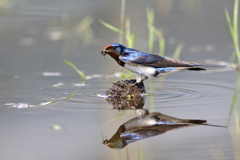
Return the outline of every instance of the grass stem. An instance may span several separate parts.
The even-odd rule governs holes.
[[[240,52],[239,45],[238,28],[238,16],[239,4],[239,0],[235,0],[234,4],[233,15],[233,20],[231,20],[229,13],[227,9],[225,9],[225,14],[228,25],[232,38],[234,44],[235,50],[236,56],[237,54],[238,63],[240,63]]]
[[[82,81],[83,83],[86,79],[86,77],[83,72],[78,69],[74,64],[66,60],[63,61],[70,66],[79,74],[82,79],[81,83]]]

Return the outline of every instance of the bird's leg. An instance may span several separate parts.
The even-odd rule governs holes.
[[[137,74],[136,77],[136,82],[134,83],[140,83],[142,80],[142,76]]]
[[[144,116],[149,114],[149,110],[145,109],[137,109],[136,112],[137,110],[136,114],[137,112],[137,117],[140,119],[144,117]]]
[[[142,80],[142,79],[141,75],[136,74],[136,82],[132,84],[129,85],[133,86],[136,85],[136,84],[141,82]]]
[[[143,77],[145,78],[141,78],[141,81],[147,80],[149,78],[145,76]]]

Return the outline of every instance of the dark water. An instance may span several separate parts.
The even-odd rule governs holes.
[[[0,108],[0,159],[7,160],[19,159],[24,160],[44,160],[57,159],[61,160],[94,159],[202,159],[237,159],[237,148],[234,144],[238,143],[232,136],[235,130],[234,120],[230,123],[228,128],[204,126],[196,126],[177,130],[132,143],[121,150],[114,150],[107,147],[102,144],[101,132],[109,138],[116,132],[119,126],[136,116],[136,111],[123,111],[113,110],[111,105],[96,95],[103,92],[119,79],[113,76],[114,72],[119,72],[120,68],[113,60],[108,57],[99,61],[100,55],[99,51],[108,44],[119,41],[118,34],[104,27],[99,21],[99,18],[115,26],[119,26],[120,8],[120,1],[101,0],[97,1],[51,1],[23,0],[19,1],[7,0],[0,3],[0,47],[1,51],[0,56],[0,97],[1,101]],[[148,34],[146,11],[147,6],[155,9],[155,27],[162,28],[167,41],[166,48],[166,56],[170,57],[180,41],[184,45],[180,58],[187,61],[203,62],[207,59],[228,61],[233,49],[232,42],[225,18],[224,7],[228,8],[231,14],[234,1],[204,0],[188,1],[190,0],[168,1],[160,0],[156,1],[127,1],[125,16],[131,18],[131,29],[136,32],[136,39],[135,48],[147,51],[147,47],[142,47],[147,42]],[[153,96],[146,97],[144,108],[152,112],[160,112],[167,115],[184,119],[200,119],[207,120],[210,124],[226,126],[229,112],[238,76],[235,71],[206,73],[200,72],[182,72],[167,76],[163,82],[158,79],[145,81],[145,84],[148,92]],[[101,77],[93,78],[86,81],[86,86],[81,86],[78,90],[74,83],[80,83],[81,79],[74,70],[64,63],[65,59],[72,62],[87,75],[100,74]],[[90,28],[83,32],[77,26],[86,15],[94,18]],[[6,104],[8,103],[26,103],[37,106],[29,108],[18,109]],[[60,72],[61,76],[44,76],[43,72]],[[76,90],[75,94],[71,100],[67,101],[64,99]],[[41,106],[38,104],[50,101],[55,101],[55,103]],[[61,82],[65,85],[58,87],[53,87],[53,85]],[[158,42],[155,42],[155,53],[158,52]]]

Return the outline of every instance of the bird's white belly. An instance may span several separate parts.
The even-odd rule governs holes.
[[[154,75],[156,71],[156,69],[152,67],[137,65],[125,64],[125,65],[124,67],[129,70],[139,75],[142,75],[146,77],[150,77]]]

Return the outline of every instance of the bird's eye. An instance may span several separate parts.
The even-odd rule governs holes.
[[[114,51],[117,47],[116,46],[112,46],[112,48]]]

